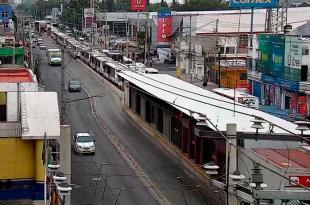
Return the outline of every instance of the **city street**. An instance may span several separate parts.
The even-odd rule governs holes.
[[[73,188],[71,204],[116,204],[139,204],[175,204],[179,205],[186,204],[194,205],[203,204],[222,205],[222,197],[211,190],[202,190],[198,185],[203,184],[185,167],[182,162],[169,154],[156,139],[149,136],[123,111],[119,96],[115,94],[105,80],[87,66],[78,60],[73,60],[66,52],[65,61],[67,65],[65,79],[66,84],[70,79],[77,79],[81,81],[84,90],[80,93],[66,93],[66,100],[71,100],[97,95],[103,96],[66,104],[66,114],[67,122],[72,126],[72,133],[81,132],[89,132],[95,136],[96,142],[96,155],[79,155],[72,151],[72,180]],[[41,71],[42,79],[47,91],[60,91],[60,77],[61,71],[60,66],[49,66],[46,61],[45,50],[41,51],[36,50],[41,57]],[[55,48],[56,46],[49,37],[45,39],[47,48]],[[101,171],[102,175],[98,175],[100,165],[104,162],[108,163],[102,166]],[[181,180],[176,177],[181,176]]]

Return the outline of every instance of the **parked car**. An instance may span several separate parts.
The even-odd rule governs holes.
[[[69,80],[68,87],[68,91],[71,92],[81,92],[81,83],[79,81],[75,80],[71,80],[70,82]]]
[[[93,137],[88,133],[76,133],[73,137],[73,146],[74,150],[78,153],[86,153],[95,154],[95,141]]]

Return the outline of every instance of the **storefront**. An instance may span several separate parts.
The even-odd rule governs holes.
[[[284,109],[290,111],[288,112],[296,113],[300,113],[300,111],[305,112],[305,108],[299,109],[298,108],[299,103],[299,99],[305,101],[305,97],[300,98],[299,89],[299,83],[295,81],[288,80],[273,76],[272,75],[262,74],[261,78],[263,85],[262,100],[262,104],[265,105],[270,106],[275,106],[279,108],[280,109]]]

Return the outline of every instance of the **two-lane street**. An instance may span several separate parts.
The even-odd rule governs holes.
[[[212,190],[207,190],[201,191],[198,185],[202,184],[183,164],[180,160],[169,154],[156,139],[151,137],[140,128],[127,114],[123,112],[120,98],[111,89],[103,78],[93,71],[87,66],[78,60],[73,60],[66,52],[65,57],[65,64],[68,64],[65,74],[65,79],[66,85],[70,79],[78,79],[83,85],[83,89],[81,93],[70,93],[66,92],[66,100],[72,100],[86,97],[89,95],[100,95],[104,97],[97,97],[90,100],[84,100],[66,104],[66,111],[67,121],[71,126],[73,134],[77,132],[89,132],[95,136],[96,140],[96,155],[80,155],[72,151],[72,178],[73,190],[71,204],[114,204],[118,198],[117,204],[124,204],[128,205],[133,204],[176,204],[180,205],[185,204],[195,205],[202,204],[222,204],[218,194],[214,194]],[[42,79],[47,91],[55,91],[60,92],[60,80],[61,70],[60,66],[49,66],[46,61],[45,50],[36,50],[41,59],[41,67]],[[117,149],[111,142],[106,134],[105,129],[119,142],[121,148]],[[143,171],[144,175],[138,175],[139,171],[135,171],[129,167],[128,158],[130,163],[138,165]],[[48,49],[58,47],[48,36],[45,40]],[[104,162],[108,163],[102,166],[101,171],[103,175],[98,175],[100,165]],[[93,110],[100,119],[94,119]],[[155,199],[154,195],[162,199],[158,201]],[[181,176],[181,180],[176,177]],[[121,153],[119,149],[123,149]]]

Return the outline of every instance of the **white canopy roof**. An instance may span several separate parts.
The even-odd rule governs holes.
[[[221,131],[225,131],[228,123],[237,123],[237,131],[242,132],[254,132],[255,130],[251,127],[253,123],[250,121],[254,119],[254,115],[262,118],[269,122],[282,127],[295,133],[300,135],[300,131],[295,130],[297,126],[295,124],[285,120],[258,110],[241,106],[236,102],[235,111],[234,113],[234,103],[233,101],[214,93],[176,78],[166,74],[144,75],[130,71],[121,71],[118,75],[158,98],[169,103],[181,111],[189,115],[192,113],[200,113],[205,114],[208,119]],[[273,129],[274,133],[283,134],[287,132],[275,126]],[[268,132],[269,127],[268,123],[264,123],[264,129],[259,132]],[[210,123],[209,128],[216,130]],[[308,130],[305,134],[310,134]]]
[[[60,134],[60,124],[57,94],[56,92],[25,92],[21,94],[21,101],[22,135],[22,139],[43,139],[45,132],[48,139],[55,139],[59,138]]]

